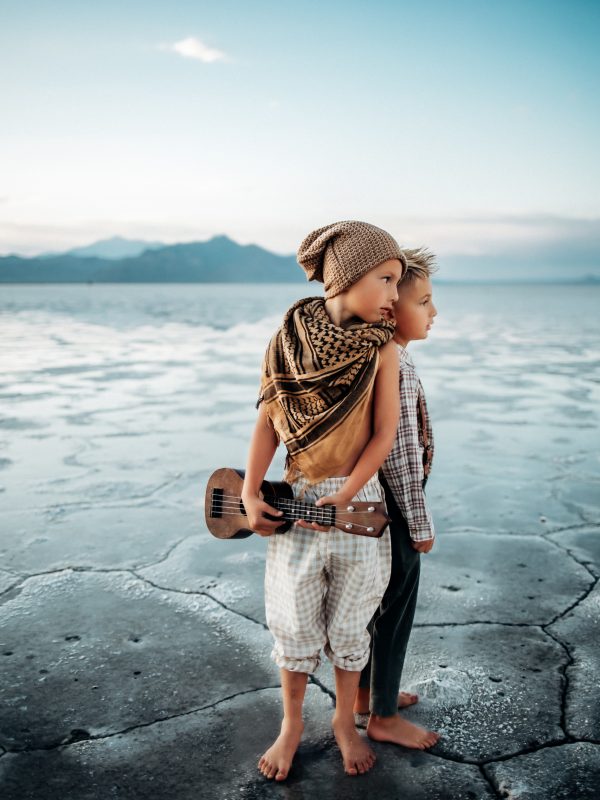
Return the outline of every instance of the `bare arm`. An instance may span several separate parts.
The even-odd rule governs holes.
[[[322,498],[315,504],[320,505],[333,502],[349,502],[378,470],[391,450],[395,438],[400,408],[398,391],[399,369],[394,342],[389,342],[380,349],[380,362],[374,385],[373,410],[373,434],[360,456],[355,466],[339,492],[332,496]]]
[[[259,407],[259,413],[251,440],[242,492],[242,499],[251,530],[263,536],[268,536],[274,533],[275,529],[281,525],[281,521],[274,521],[264,518],[264,513],[279,517],[283,513],[271,507],[260,498],[259,492],[266,473],[271,463],[278,445],[277,436],[267,415],[262,402]]]

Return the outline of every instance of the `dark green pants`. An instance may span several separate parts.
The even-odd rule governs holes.
[[[397,700],[406,650],[412,627],[417,598],[420,570],[420,554],[412,547],[408,526],[387,485],[382,481],[385,490],[388,513],[391,518],[390,529],[392,548],[392,564],[390,582],[379,607],[369,625],[371,636],[371,648],[369,660],[361,674],[359,687],[370,688],[370,705],[372,713],[382,716],[390,716],[397,713]]]

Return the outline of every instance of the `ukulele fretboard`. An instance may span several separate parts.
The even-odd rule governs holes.
[[[313,504],[298,500],[273,496],[265,496],[264,500],[274,508],[283,512],[282,521],[295,521],[300,519],[326,526],[331,526],[335,525],[336,511],[335,507],[330,505],[318,507]],[[241,515],[246,516],[245,508],[240,497],[225,494],[224,490],[220,488],[213,488],[211,496],[210,516],[214,518],[220,518],[226,515]]]

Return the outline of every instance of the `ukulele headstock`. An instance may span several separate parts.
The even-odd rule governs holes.
[[[381,537],[390,520],[386,512],[385,503],[375,502],[352,501],[342,505],[336,505],[336,510],[334,526],[344,532],[374,537]]]

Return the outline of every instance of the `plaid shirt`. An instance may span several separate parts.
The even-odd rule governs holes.
[[[430,459],[433,453],[433,439],[430,421],[426,406],[423,388],[411,358],[404,347],[398,345],[398,352],[400,371],[400,417],[396,438],[392,449],[382,467],[383,474],[398,506],[407,521],[411,538],[415,541],[424,541],[434,538],[435,534],[432,518],[427,508],[424,490],[424,471],[423,460],[424,448],[420,431],[418,407],[419,409],[419,395],[423,400],[424,422],[431,447]]]

